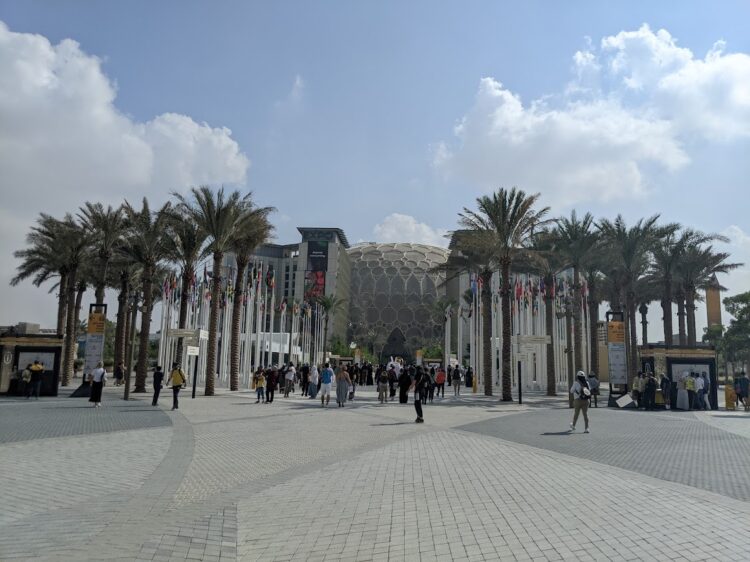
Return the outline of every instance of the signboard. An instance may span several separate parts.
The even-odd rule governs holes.
[[[624,322],[618,321],[609,321],[607,327],[607,331],[608,337],[607,339],[608,343],[625,343],[625,331]]]
[[[186,346],[186,352],[187,356],[198,356],[199,354],[199,347],[197,346]]]
[[[608,350],[609,380],[612,385],[627,385],[627,358],[625,344],[625,337],[624,322],[616,321],[608,322],[607,330],[608,336]]]
[[[106,325],[106,314],[101,312],[91,312],[88,317],[87,330],[87,334],[104,334]]]
[[[309,241],[307,244],[307,270],[318,272],[327,271],[328,259],[328,241]]]
[[[93,305],[88,317],[85,353],[83,372],[85,376],[89,374],[96,368],[98,363],[103,359],[104,352],[106,321],[106,307],[102,307],[105,311],[93,311],[95,305]]]
[[[423,362],[423,350],[419,349],[417,349],[415,355],[415,361],[416,365],[421,366]]]
[[[181,329],[173,328],[168,330],[168,335],[172,337],[183,338],[196,338],[196,329]]]
[[[538,335],[519,335],[515,336],[512,336],[512,342],[517,343],[521,345],[546,345],[551,343],[551,340],[550,336]]]

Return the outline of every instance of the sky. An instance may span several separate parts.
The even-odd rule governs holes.
[[[0,5],[0,213],[0,325],[28,321],[54,326],[55,300],[47,287],[8,286],[17,264],[13,257],[40,211],[60,216],[89,201],[117,204],[147,197],[153,206],[200,183],[252,191],[258,204],[275,206],[276,242],[297,242],[296,226],[341,226],[351,241],[406,241],[445,245],[445,233],[456,227],[456,214],[496,188],[515,186],[540,195],[554,217],[576,211],[612,218],[620,212],[629,223],[649,215],[729,237],[733,261],[749,264],[721,279],[730,294],[750,290],[750,235],[748,191],[750,140],[750,5],[746,2],[653,2],[397,2],[113,2],[4,0]],[[661,338],[660,313],[654,305],[650,317],[652,333]],[[705,323],[705,312],[698,310],[699,331]]]

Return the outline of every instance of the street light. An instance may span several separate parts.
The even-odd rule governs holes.
[[[130,350],[127,369],[125,376],[124,400],[129,400],[130,388],[130,383],[133,366],[136,334],[136,325],[139,297],[139,291],[134,291],[130,296],[130,300],[132,311],[131,321]]]

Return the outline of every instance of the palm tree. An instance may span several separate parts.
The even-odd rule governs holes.
[[[191,284],[196,282],[196,265],[206,254],[205,244],[206,234],[200,227],[188,217],[183,209],[174,209],[170,216],[169,224],[165,241],[167,250],[167,259],[178,264],[180,268],[181,283],[180,304],[178,323],[178,328],[182,330],[186,327]],[[182,364],[184,338],[180,337],[178,338],[175,362]]]
[[[154,296],[153,286],[159,263],[167,257],[167,247],[165,240],[171,206],[169,202],[153,213],[144,196],[141,209],[134,208],[126,201],[123,207],[128,226],[124,239],[124,245],[118,250],[124,255],[140,266],[141,270],[140,282],[143,299],[138,359],[134,392],[146,392],[146,385],[148,362],[148,348],[151,318]]]
[[[83,228],[89,230],[92,237],[93,249],[96,259],[96,266],[93,270],[95,291],[95,301],[97,305],[103,304],[108,277],[108,269],[115,252],[115,247],[125,231],[125,218],[121,207],[114,209],[110,205],[105,209],[101,203],[86,202],[80,210],[78,217]]]
[[[742,266],[742,263],[726,263],[731,254],[724,252],[715,252],[712,246],[703,246],[699,244],[689,244],[684,253],[677,268],[682,291],[685,296],[687,327],[687,345],[694,348],[696,344],[695,305],[697,298],[697,290],[708,286],[715,274],[728,272]],[[714,235],[717,241],[728,241],[723,237]]]
[[[492,300],[491,281],[493,273],[498,264],[494,254],[493,236],[486,231],[464,230],[452,232],[450,247],[453,251],[445,264],[435,269],[447,271],[450,277],[464,273],[474,274],[482,281],[478,283],[481,287],[480,297],[482,305],[482,313],[488,324],[492,316]],[[492,396],[492,334],[489,325],[483,331],[482,379],[484,383],[484,391],[486,396]],[[473,293],[470,292],[469,304],[473,302]],[[459,349],[459,363],[461,361]]]
[[[324,322],[323,342],[324,356],[328,340],[328,331],[330,318],[338,312],[345,310],[346,300],[340,299],[334,295],[323,295],[316,298],[315,301],[320,307],[322,311]]]
[[[659,215],[637,221],[632,227],[628,227],[622,216],[618,215],[614,221],[603,219],[598,224],[604,250],[608,256],[608,263],[602,267],[604,272],[613,278],[614,295],[609,298],[618,300],[616,304],[611,302],[613,311],[620,308],[620,292],[624,293],[628,332],[630,376],[628,380],[630,384],[638,369],[636,322],[636,285],[639,279],[645,275],[650,265],[650,251],[661,236],[665,236],[671,227],[658,228],[657,223]]]
[[[15,286],[26,279],[33,278],[33,284],[38,287],[56,276],[59,278],[57,289],[58,304],[56,334],[62,337],[65,331],[67,294],[67,285],[69,273],[66,257],[65,239],[62,233],[64,229],[62,223],[57,219],[45,214],[41,214],[36,224],[26,236],[27,248],[15,251],[13,256],[21,261],[17,268],[17,275],[11,279],[11,285]]]
[[[666,347],[672,346],[673,327],[672,304],[675,299],[675,295],[681,295],[680,287],[676,287],[676,270],[688,246],[692,244],[703,244],[715,239],[715,235],[706,235],[692,229],[686,229],[679,231],[680,226],[675,224],[675,230],[658,240],[652,249],[652,262],[650,275],[662,288],[660,298],[663,315],[664,339]],[[684,306],[680,306],[680,318],[684,319]],[[684,304],[684,296],[679,300]],[[681,345],[685,345],[686,341],[680,341]]]
[[[209,242],[208,250],[213,254],[213,264],[209,321],[208,348],[206,368],[205,396],[214,395],[214,386],[217,358],[217,345],[222,263],[225,253],[229,250],[247,211],[250,194],[242,196],[237,190],[226,196],[222,187],[215,194],[207,185],[191,189],[192,201],[177,193],[173,194],[178,201],[181,211],[207,235]]]
[[[555,276],[563,267],[562,257],[556,248],[559,240],[556,234],[547,230],[543,230],[534,234],[532,241],[532,252],[528,254],[529,261],[526,269],[535,273],[542,278],[545,290],[543,296],[545,303],[545,332],[549,340],[546,346],[546,396],[556,396],[556,389],[557,385],[555,368],[554,345],[554,337],[555,297],[554,292]]]
[[[240,344],[241,321],[246,271],[252,254],[259,245],[267,241],[274,227],[268,222],[268,215],[275,210],[271,207],[257,208],[248,200],[248,210],[231,245],[230,249],[234,251],[237,268],[235,280],[231,330],[230,351],[230,390],[234,391],[239,390]]]
[[[583,369],[582,338],[582,326],[581,315],[583,307],[581,286],[580,281],[582,272],[595,257],[598,246],[598,233],[594,228],[594,217],[588,212],[580,220],[574,210],[569,218],[561,218],[557,220],[557,227],[554,232],[557,239],[557,249],[565,261],[565,266],[573,269],[573,279],[572,290],[573,294],[572,309],[574,324],[574,336],[573,341],[575,364],[575,369]]]
[[[477,199],[477,212],[464,208],[464,212],[459,214],[459,224],[465,229],[483,233],[491,242],[495,258],[501,269],[502,281],[501,293],[503,314],[502,325],[502,401],[512,401],[511,386],[511,314],[510,310],[511,302],[510,271],[514,256],[518,251],[527,246],[534,230],[544,226],[548,221],[544,219],[549,210],[548,206],[536,211],[534,207],[538,200],[539,194],[527,195],[524,191],[513,188],[509,191],[503,188],[489,196],[483,196]]]

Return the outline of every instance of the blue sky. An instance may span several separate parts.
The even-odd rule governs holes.
[[[747,90],[750,6],[747,2],[679,2],[266,2],[6,2],[0,3],[0,20],[7,26],[0,47],[0,65],[24,60],[27,71],[0,85],[0,93],[19,96],[25,104],[0,107],[0,115],[31,115],[0,127],[0,140],[24,145],[0,183],[3,193],[24,185],[6,206],[1,254],[7,259],[38,212],[72,210],[89,198],[113,202],[146,194],[155,202],[200,181],[252,189],[261,203],[277,206],[278,241],[295,241],[297,225],[342,226],[351,240],[398,239],[434,242],[455,225],[456,212],[493,187],[514,185],[541,193],[556,215],[574,208],[612,217],[620,211],[631,220],[653,212],[701,229],[731,234],[733,251],[750,263],[750,243],[746,189],[750,168],[745,155],[750,147],[750,94]],[[5,289],[0,324],[25,318],[49,323],[52,318],[32,288]],[[37,76],[72,59],[81,66],[55,88],[62,98],[33,96]],[[733,291],[746,290],[750,277],[743,269],[727,283]],[[58,138],[64,149],[50,154],[38,138]],[[57,109],[68,116],[26,123]],[[29,45],[30,33],[45,37],[49,46]],[[44,171],[34,170],[23,160],[46,163]],[[79,47],[58,48],[65,39],[73,39]]]

